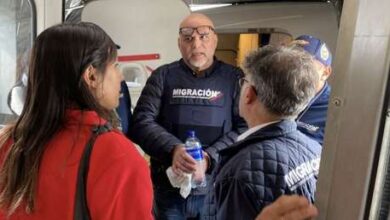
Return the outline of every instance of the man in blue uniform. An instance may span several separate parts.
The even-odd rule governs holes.
[[[294,119],[315,94],[318,78],[313,58],[302,50],[295,48],[266,46],[249,54],[245,61],[244,66],[245,77],[240,80],[241,92],[239,104],[239,112],[248,124],[249,129],[238,137],[237,142],[230,147],[220,151],[221,159],[215,170],[215,179],[206,199],[204,218],[209,220],[240,219],[254,219],[263,208],[274,201],[283,194],[297,194],[305,196],[310,202],[314,202],[314,196],[319,168],[321,145],[317,142],[297,130],[297,125]]]
[[[240,69],[224,63],[216,59],[214,55],[218,40],[212,21],[204,15],[194,13],[185,18],[180,24],[178,44],[182,56],[180,60],[160,67],[153,72],[145,85],[133,114],[133,120],[131,124],[131,137],[151,158],[151,172],[155,195],[154,212],[156,219],[199,219],[207,187],[193,189],[186,199],[182,198],[178,189],[172,187],[166,175],[167,168],[171,166],[176,175],[182,172],[189,173],[194,173],[196,169],[196,161],[187,153],[184,144],[187,130],[194,130],[201,142],[204,150],[205,165],[204,169],[210,173],[218,160],[218,151],[231,145],[239,134],[246,129],[246,124],[239,116],[238,110],[239,90],[238,80],[242,73]],[[210,185],[210,176],[206,175],[207,181]]]
[[[296,44],[302,46],[304,50],[311,54],[315,59],[318,70],[319,78],[316,96],[312,99],[308,105],[297,117],[298,129],[305,134],[318,142],[322,145],[323,143],[326,121],[327,114],[328,104],[331,88],[327,81],[332,72],[331,66],[332,60],[332,55],[329,49],[325,43],[319,39],[312,36],[306,35],[302,35],[297,38],[294,42]]]

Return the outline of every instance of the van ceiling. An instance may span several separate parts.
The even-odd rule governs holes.
[[[341,14],[342,8],[344,0],[183,0],[187,5],[194,4],[220,4],[224,3],[237,4],[248,4],[252,3],[269,2],[332,2],[338,11],[339,17]],[[85,4],[92,1],[97,1],[95,0],[65,0],[65,5],[67,10],[69,10],[68,13],[73,9],[81,6],[81,7]]]
[[[337,10],[338,10],[339,15],[341,15],[342,8],[344,0],[182,0],[187,4],[222,4],[226,3],[235,4],[248,4],[252,3],[271,2],[332,2]]]
[[[237,5],[242,4],[260,3],[271,2],[331,2],[334,6],[337,11],[338,16],[338,20],[340,19],[342,10],[343,2],[345,0],[181,0],[188,5],[193,4],[217,4],[228,3]],[[87,4],[92,1],[98,1],[96,0],[65,0],[65,20],[72,21],[80,21],[81,13],[83,6]]]
[[[245,3],[264,2],[284,2],[289,1],[287,0],[183,0],[188,4],[214,4],[227,3],[240,4]],[[329,0],[299,0],[299,2],[326,2]],[[288,2],[294,2],[293,0],[289,0],[290,1]]]

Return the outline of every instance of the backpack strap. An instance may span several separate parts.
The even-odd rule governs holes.
[[[74,220],[89,220],[91,219],[87,203],[86,194],[86,189],[87,179],[89,167],[90,157],[92,152],[93,146],[96,140],[99,135],[110,131],[113,129],[110,123],[105,123],[107,124],[94,126],[92,130],[92,134],[86,145],[79,164],[77,179],[76,192],[75,199],[74,216]]]

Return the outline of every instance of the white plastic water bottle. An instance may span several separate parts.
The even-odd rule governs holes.
[[[185,142],[185,146],[187,153],[189,153],[197,162],[197,168],[195,172],[193,173],[191,183],[192,188],[203,187],[207,186],[206,185],[206,181],[204,168],[203,164],[204,162],[201,143],[195,134],[195,131],[191,130],[187,132],[187,138]]]

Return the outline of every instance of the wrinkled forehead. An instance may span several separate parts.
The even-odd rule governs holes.
[[[189,16],[182,21],[179,28],[186,27],[191,27],[206,26],[210,26],[214,28],[214,24],[213,23],[207,16],[200,14],[193,14]]]

